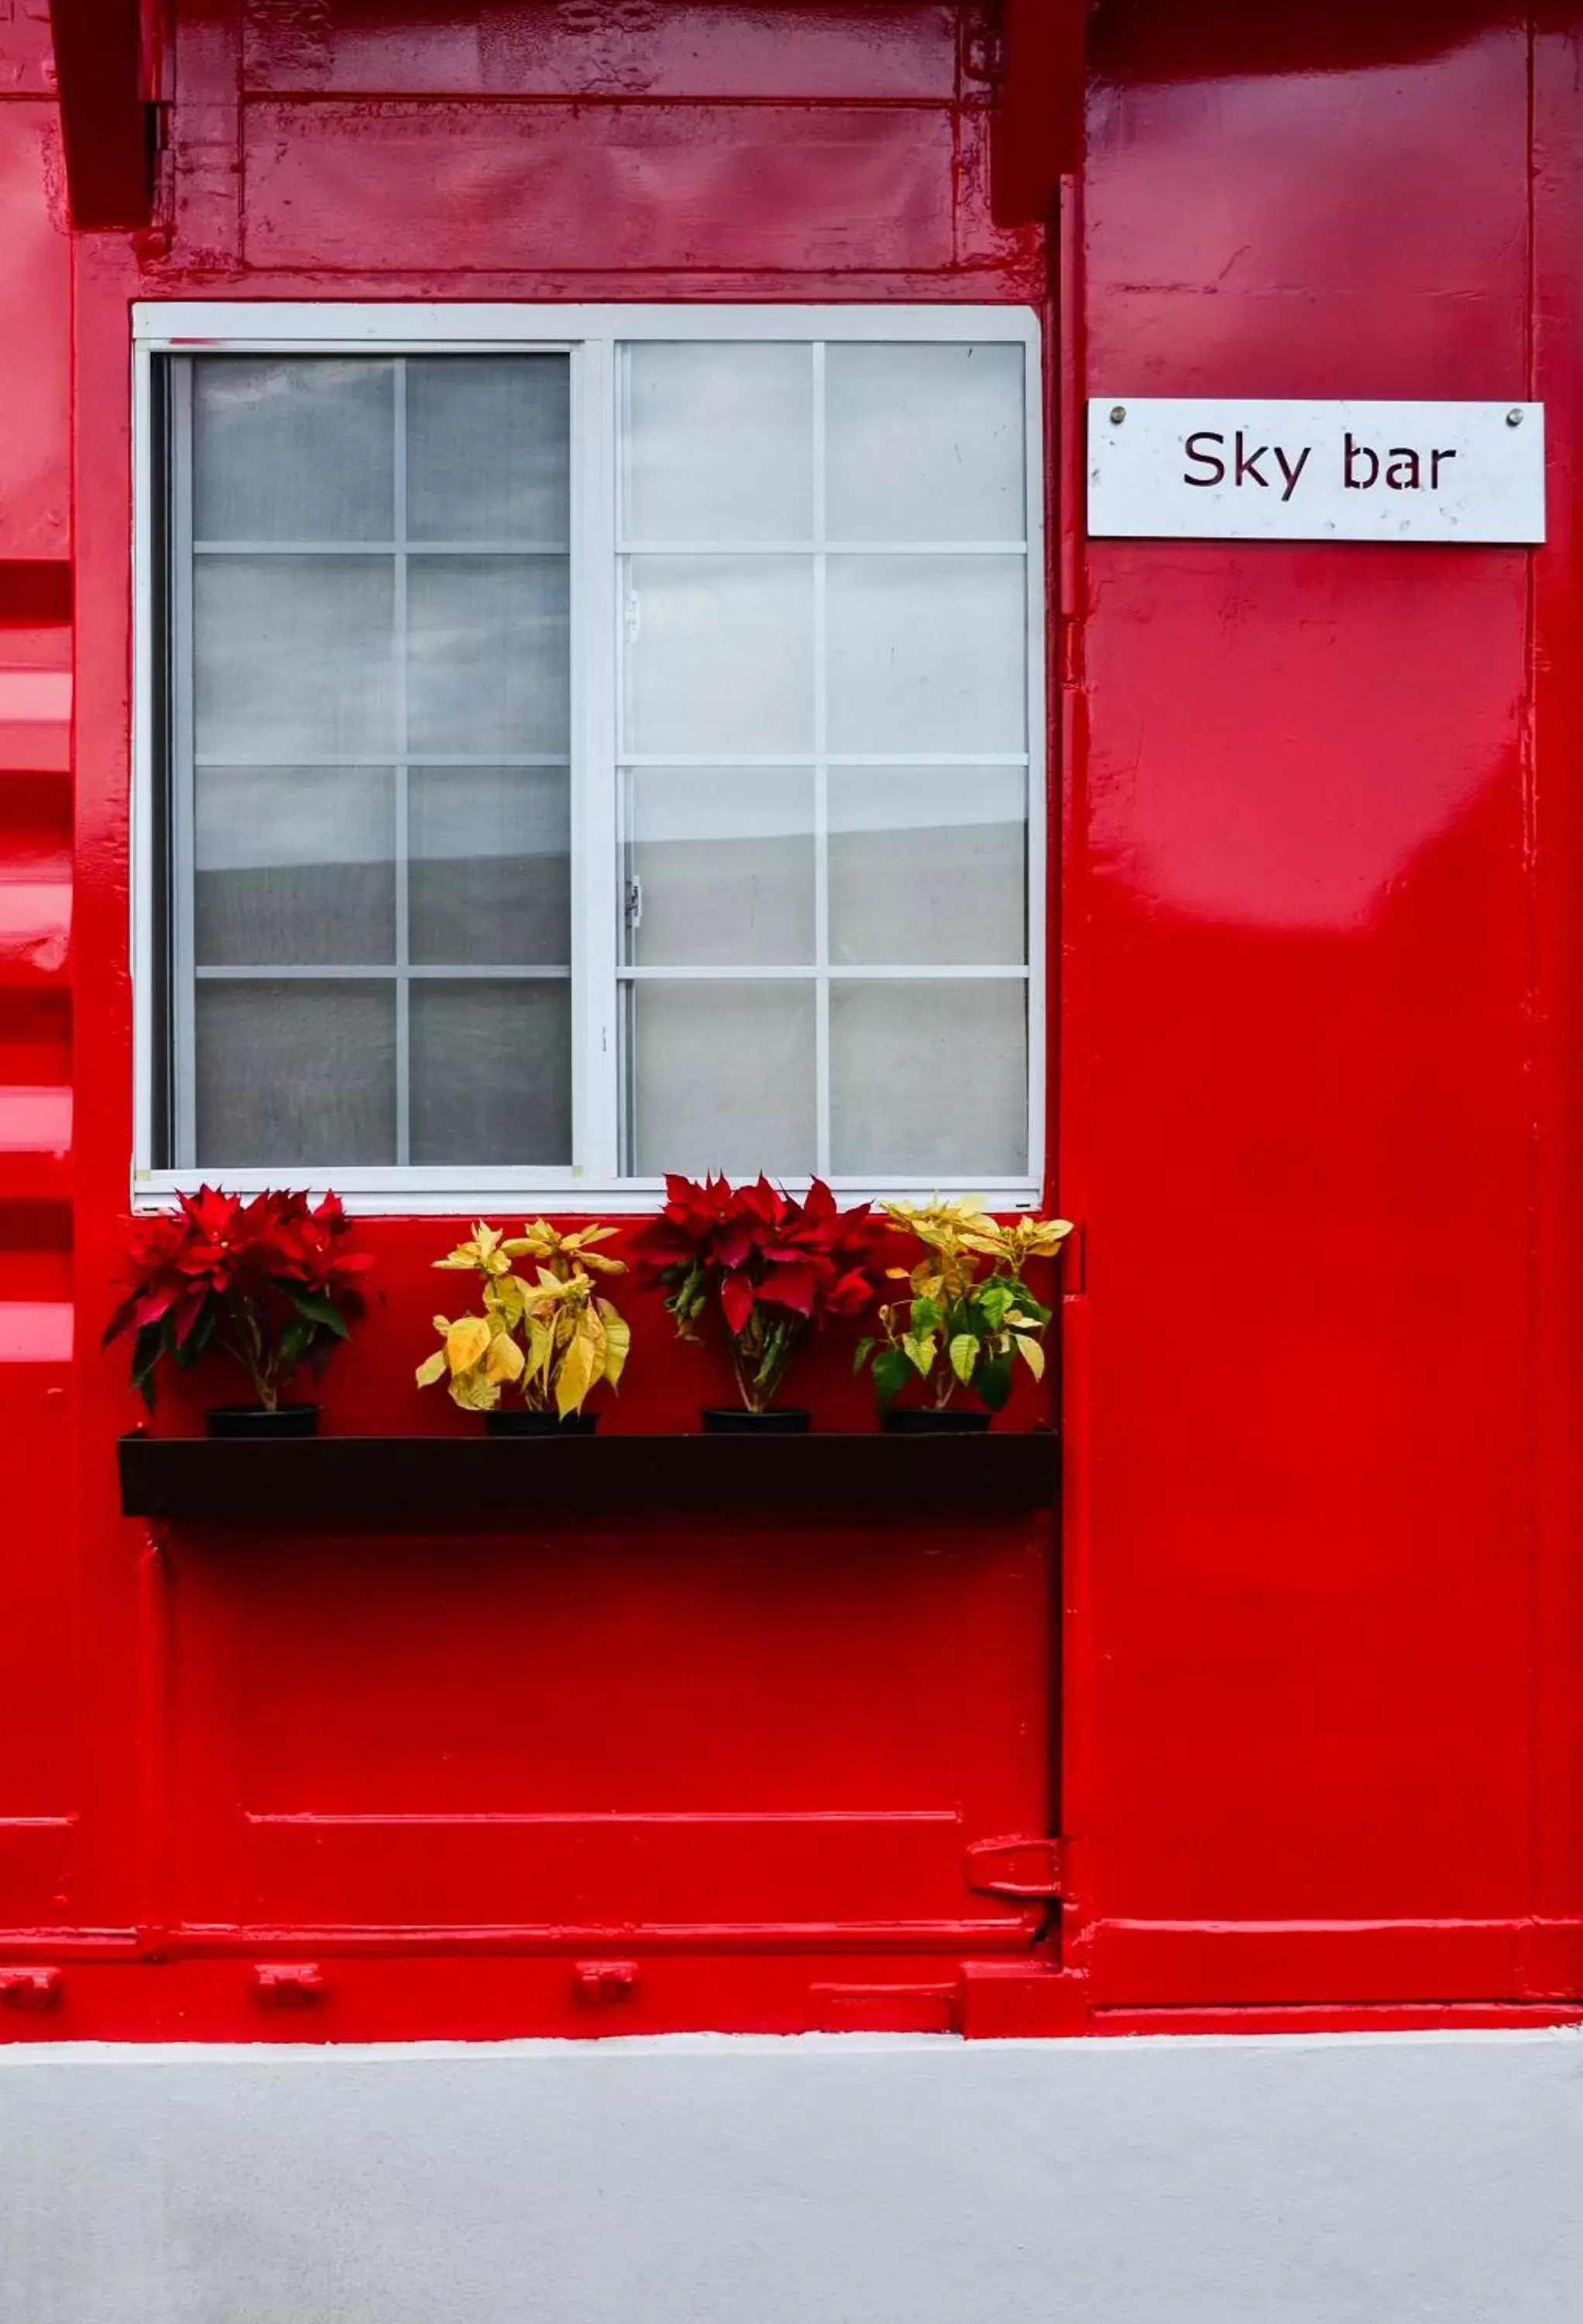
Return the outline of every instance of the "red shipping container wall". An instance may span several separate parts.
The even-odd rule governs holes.
[[[24,7],[0,32],[0,2033],[41,2037],[322,2037],[868,2025],[1003,2032],[1567,2015],[1583,1992],[1583,1700],[1578,1504],[1580,982],[1576,526],[1579,23],[1441,7],[1376,25],[1113,0],[1091,20],[1086,157],[1049,229],[995,223],[989,171],[999,51],[989,15],[932,0],[408,11],[373,0],[181,0],[167,56],[160,201],[147,230],[68,235],[46,23]],[[1052,427],[1052,741],[1060,849],[1051,1197],[1084,1229],[1063,1300],[1065,1504],[1048,1517],[675,1516],[387,1536],[146,1528],[119,1515],[114,1439],[137,1416],[99,1333],[123,1253],[129,1183],[130,317],[133,300],[1014,301],[1044,317]],[[1553,472],[1544,549],[1083,541],[1080,413],[1085,393],[1544,399]],[[464,1416],[413,1390],[446,1221],[369,1222],[383,1300],[325,1386],[332,1430],[465,1433]],[[684,1429],[719,1382],[640,1301],[632,1373],[607,1431]],[[1065,1905],[991,1892],[976,1842],[1063,1832]],[[821,1351],[810,1390],[828,1425],[872,1425],[837,1352]]]

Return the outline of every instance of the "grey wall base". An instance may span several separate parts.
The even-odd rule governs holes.
[[[1583,2036],[1519,2034],[980,2044],[866,2037],[348,2049],[17,2047],[0,2052],[0,2317],[8,2324],[1577,2324],[1583,2316]]]

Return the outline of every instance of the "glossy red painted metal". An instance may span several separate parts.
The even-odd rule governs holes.
[[[1534,1459],[1539,1285],[1551,1311],[1548,1398],[1576,1362],[1578,1280],[1543,1260],[1535,1176],[1577,1054],[1536,1082],[1540,799],[1572,816],[1567,724],[1534,742],[1532,582],[1554,592],[1551,653],[1577,590],[1560,505],[1557,541],[1537,557],[1228,544],[1092,544],[1085,563],[1087,732],[1074,785],[1067,950],[1081,956],[1081,998],[1067,1013],[1065,1145],[1090,1231],[1081,1416],[1086,1536],[1072,1605],[1081,1789],[1067,1809],[1081,1916],[1072,1948],[1100,2004],[1411,2001],[1578,1991],[1579,1889],[1575,1793],[1560,1819],[1534,1720],[1573,1736],[1578,1674],[1551,1658],[1541,1711],[1532,1658],[1541,1607],[1575,1602],[1576,1478]],[[1179,23],[1140,4],[1100,18],[1083,210],[1087,384],[1092,392],[1516,396],[1531,389],[1531,165],[1527,27],[1496,13],[1436,46],[1429,11],[1412,67],[1331,53],[1317,17],[1265,26],[1239,69],[1240,11],[1202,9],[1195,68],[1184,70]],[[1558,217],[1542,259],[1574,330],[1579,280]],[[1563,989],[1576,974],[1575,934],[1554,926],[1549,976]],[[1575,393],[1558,364],[1550,424],[1568,442]],[[1535,1819],[1551,1833],[1542,1887]]]
[[[9,1517],[0,1548],[0,1969],[60,1969],[42,2004],[8,1995],[0,2036],[331,2038],[865,2024],[996,2032],[1565,2017],[1583,1990],[1583,1454],[1578,1450],[1583,987],[1578,914],[1576,437],[1583,297],[1578,28],[1426,2],[1379,28],[1308,6],[1251,24],[1239,8],[1115,0],[1094,18],[1087,163],[1051,234],[991,216],[989,20],[942,5],[400,9],[392,0],[191,0],[177,13],[171,146],[151,230],[65,242],[36,19],[1,21],[0,198],[29,257],[0,355],[12,425],[0,429],[0,1422]],[[668,1517],[578,1533],[526,1514],[520,1539],[148,1536],[117,1514],[112,1438],[133,1415],[97,1332],[123,1242],[128,1155],[128,303],[134,298],[360,296],[388,298],[999,299],[1039,305],[1052,335],[1054,733],[1062,764],[1059,1190],[1086,1235],[1063,1310],[1068,1439],[1059,1702],[1049,1690],[1053,1545],[1035,1520],[870,1526]],[[1551,546],[1539,553],[1082,542],[1077,418],[1084,392],[1545,396],[1555,452]],[[410,1384],[446,1222],[372,1222],[383,1302],[326,1390],[331,1427],[465,1429]],[[969,1844],[1055,1824],[1069,1834],[1061,1969],[1041,1904],[975,1890]],[[683,1427],[715,1388],[640,1302],[639,1359],[609,1428]],[[808,1379],[822,1420],[867,1425],[861,1394],[823,1351]],[[69,469],[60,380],[75,342]],[[60,770],[71,673],[75,779]]]

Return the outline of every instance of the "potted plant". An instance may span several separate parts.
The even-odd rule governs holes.
[[[133,1287],[110,1319],[103,1341],[133,1333],[132,1383],[152,1410],[159,1367],[167,1360],[186,1370],[208,1353],[225,1356],[243,1370],[253,1388],[253,1403],[213,1407],[206,1415],[208,1434],[226,1437],[316,1434],[320,1416],[318,1403],[284,1400],[299,1370],[320,1370],[364,1305],[355,1280],[372,1262],[339,1249],[351,1225],[335,1194],[311,1207],[306,1194],[268,1190],[248,1201],[205,1185],[196,1194],[180,1194],[177,1211],[133,1221],[131,1240]]]
[[[754,1184],[735,1187],[722,1176],[699,1182],[668,1175],[667,1204],[632,1240],[640,1281],[662,1286],[680,1339],[697,1342],[705,1315],[718,1308],[730,1351],[741,1406],[706,1407],[701,1416],[706,1432],[806,1432],[810,1423],[806,1408],[778,1406],[774,1398],[809,1331],[833,1317],[860,1314],[878,1295],[884,1226],[867,1202],[841,1212],[825,1184],[815,1179],[805,1200],[789,1196],[761,1175]]]
[[[987,1429],[1009,1396],[1015,1364],[1019,1359],[1038,1379],[1045,1374],[1043,1339],[1053,1312],[1032,1293],[1023,1277],[1029,1260],[1054,1257],[1072,1228],[1068,1221],[1023,1218],[1002,1227],[969,1199],[886,1205],[888,1220],[924,1244],[925,1255],[912,1268],[889,1268],[888,1275],[909,1286],[909,1296],[879,1305],[879,1333],[860,1342],[853,1369],[870,1364],[884,1428],[899,1434]],[[922,1406],[895,1406],[896,1397],[915,1378],[925,1384],[929,1400]],[[980,1399],[976,1407],[954,1403],[959,1388]]]
[[[630,1328],[594,1279],[625,1272],[624,1264],[596,1250],[614,1231],[596,1225],[564,1235],[541,1218],[526,1226],[522,1236],[509,1239],[483,1222],[475,1222],[473,1238],[434,1263],[440,1269],[471,1271],[480,1277],[482,1314],[433,1319],[444,1343],[416,1371],[420,1388],[446,1378],[451,1397],[461,1408],[483,1412],[486,1434],[514,1436],[594,1432],[599,1416],[583,1411],[587,1394],[602,1381],[617,1388],[630,1351]],[[531,1282],[515,1271],[513,1261],[525,1258],[536,1263]],[[502,1408],[502,1391],[515,1387],[521,1404]]]

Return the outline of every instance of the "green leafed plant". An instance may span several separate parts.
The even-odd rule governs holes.
[[[1069,1221],[1023,1219],[1003,1227],[967,1198],[918,1205],[898,1203],[885,1206],[890,1223],[924,1245],[924,1256],[911,1268],[888,1268],[889,1279],[907,1284],[908,1295],[879,1305],[879,1333],[860,1342],[853,1369],[870,1364],[879,1408],[886,1410],[913,1379],[921,1379],[935,1409],[947,1407],[959,1388],[970,1391],[992,1411],[1000,1410],[1009,1395],[1018,1360],[1039,1379],[1045,1373],[1044,1337],[1053,1311],[1037,1298],[1024,1278],[1029,1260],[1054,1257],[1072,1229]]]
[[[529,1409],[557,1411],[563,1419],[579,1411],[591,1390],[602,1382],[618,1387],[630,1350],[630,1329],[596,1279],[624,1272],[624,1264],[595,1250],[614,1230],[594,1226],[565,1235],[540,1218],[512,1239],[478,1221],[471,1239],[435,1263],[438,1268],[474,1273],[480,1280],[482,1314],[433,1319],[444,1343],[417,1370],[419,1388],[446,1379],[452,1400],[466,1410],[495,1409],[503,1390],[515,1387]],[[531,1281],[516,1271],[513,1262],[523,1258],[535,1263]]]

